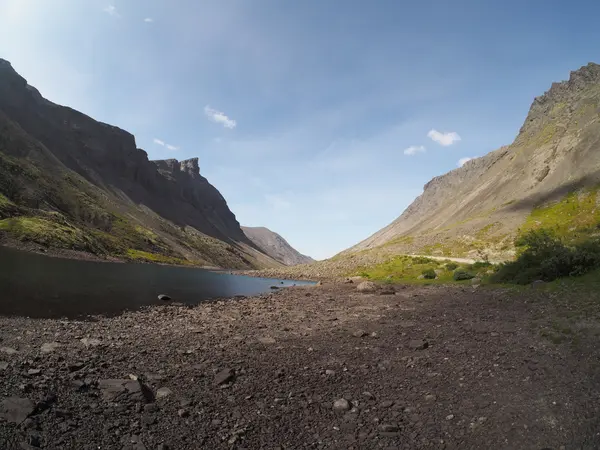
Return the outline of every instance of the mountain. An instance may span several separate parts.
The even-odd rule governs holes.
[[[315,262],[312,258],[304,255],[295,250],[285,239],[278,234],[264,227],[242,227],[243,232],[254,244],[266,254],[285,265],[290,266]]]
[[[546,227],[571,237],[597,233],[600,221],[600,198],[597,194],[600,175],[600,65],[591,63],[571,73],[568,81],[553,84],[547,92],[533,101],[526,119],[513,143],[466,163],[462,167],[433,179],[424,186],[423,192],[394,222],[345,252],[339,257],[366,252],[406,253],[453,256],[486,256],[492,259],[507,259],[514,255],[513,240],[518,233],[533,228]]]
[[[32,242],[50,247],[87,252],[103,257],[114,256],[125,259],[234,268],[256,268],[280,266],[278,262],[267,256],[248,239],[221,194],[200,174],[199,159],[150,161],[145,151],[136,147],[134,136],[114,126],[99,122],[73,109],[55,104],[45,99],[14,70],[8,61],[0,59],[0,233],[5,240]]]

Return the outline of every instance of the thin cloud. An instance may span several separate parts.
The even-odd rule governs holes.
[[[168,150],[173,151],[179,150],[179,147],[169,144],[162,140],[154,137],[153,142],[156,144],[160,146],[166,147]]]
[[[110,15],[114,17],[119,18],[121,17],[117,10],[115,6],[110,4],[106,7],[105,7],[103,11]]]
[[[144,19],[144,22],[149,23],[153,23],[154,21],[154,19],[149,17],[148,17]]]
[[[214,109],[207,105],[204,109],[205,115],[212,121],[216,123],[222,124],[225,128],[232,129],[236,127],[237,123],[235,120],[231,119],[224,113]]]
[[[460,159],[459,158],[458,164],[457,162],[458,167],[462,167],[465,163],[473,159],[472,157],[465,157]]]
[[[449,146],[462,139],[456,132],[451,132],[443,133],[433,129],[428,132],[427,136],[434,141],[438,143],[443,146]]]
[[[423,146],[409,146],[411,147],[406,148],[403,152],[405,155],[410,156],[414,155],[418,153],[421,153],[426,151],[426,148]]]

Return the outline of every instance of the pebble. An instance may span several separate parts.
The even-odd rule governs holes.
[[[0,352],[3,353],[10,355],[12,355],[17,353],[19,352],[15,349],[10,347],[2,346],[4,347],[0,347]]]
[[[184,408],[178,410],[178,416],[182,418],[190,417],[189,416],[190,414],[188,410]]]
[[[446,420],[450,420],[454,419],[454,416],[455,415],[451,414],[446,416]]]
[[[336,411],[343,412],[347,411],[351,409],[351,405],[349,401],[343,398],[336,400],[333,405],[333,409]]]
[[[171,299],[171,297],[167,295],[163,294],[159,294],[161,295],[158,295],[158,300],[165,301],[170,301]]]
[[[165,398],[169,396],[173,393],[170,389],[166,387],[161,387],[163,388],[159,388],[156,393],[156,399],[160,399]]]
[[[51,353],[55,351],[62,346],[60,343],[54,342],[49,342],[51,343],[46,343],[42,344],[41,349],[42,353]]]
[[[435,401],[437,397],[435,395],[429,394],[430,395],[426,395],[425,398],[426,401],[431,402]]]
[[[366,331],[362,330],[358,330],[353,333],[354,338],[355,337],[360,338],[367,336],[369,334]]]
[[[326,375],[331,376],[335,375],[336,372],[333,370],[327,369],[325,372]]]
[[[423,340],[411,340],[408,345],[409,348],[415,350],[423,350],[428,348],[429,347],[429,343],[427,341]]]
[[[233,382],[235,378],[235,372],[231,369],[224,369],[218,373],[215,377],[215,384],[220,385],[222,385]]]

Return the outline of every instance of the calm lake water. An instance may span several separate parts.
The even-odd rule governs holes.
[[[154,304],[166,304],[156,298],[160,294],[167,294],[177,303],[196,304],[205,300],[241,295],[248,296],[271,292],[270,286],[286,287],[303,284],[313,284],[308,282],[259,278],[213,272],[201,269],[141,264],[94,262],[56,258],[0,247],[0,315],[17,315],[35,317],[77,317],[100,314],[112,315]]]

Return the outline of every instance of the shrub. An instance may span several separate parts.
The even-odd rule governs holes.
[[[459,269],[454,272],[453,277],[454,280],[457,281],[467,280],[471,279],[475,277],[475,275],[463,269]]]
[[[486,261],[476,261],[476,262],[470,265],[469,267],[472,271],[473,270],[477,271],[484,268],[488,268],[492,266],[492,265],[490,262]]]
[[[519,249],[518,258],[514,261],[503,264],[492,278],[493,282],[505,282],[521,284],[526,284],[538,279],[550,281],[563,277],[583,275],[596,268],[600,267],[600,240],[596,239],[589,240],[570,246],[566,245],[549,230],[542,229],[529,231],[516,239],[515,244]]]
[[[434,279],[438,276],[437,275],[434,270],[430,268],[423,271],[422,274],[425,279]]]
[[[452,271],[458,268],[460,266],[456,263],[454,262],[450,262],[446,264],[445,265],[445,269],[449,271]]]

